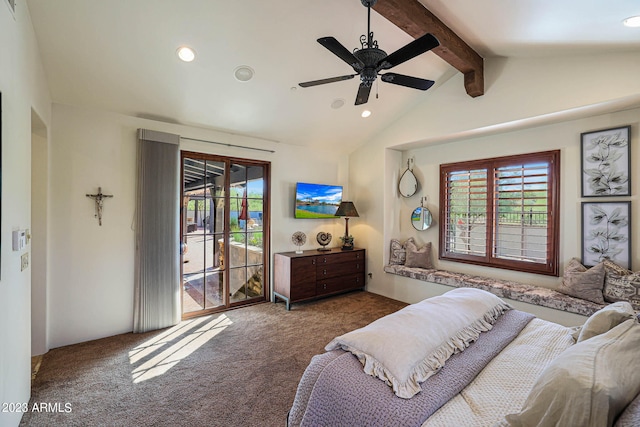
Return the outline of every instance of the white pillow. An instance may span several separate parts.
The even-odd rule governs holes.
[[[443,294],[406,307],[396,312],[379,319],[366,326],[335,338],[324,348],[328,351],[339,348],[354,354],[364,366],[365,372],[382,380],[392,387],[395,394],[403,398],[410,398],[421,390],[419,383],[436,373],[450,356],[463,350],[483,332],[491,329],[493,324],[510,306],[493,294],[479,289],[469,288],[458,288]]]
[[[588,427],[611,426],[617,417],[640,391],[640,358],[637,353],[640,346],[640,325],[634,320],[627,320],[609,331],[574,345],[563,352],[544,370],[534,385],[520,413],[507,415],[502,423],[512,426],[575,426]]]
[[[634,310],[630,303],[625,301],[621,301],[609,305],[599,310],[589,317],[583,326],[578,328],[572,335],[576,342],[580,342],[603,333],[607,332],[619,324],[631,319],[637,320]]]

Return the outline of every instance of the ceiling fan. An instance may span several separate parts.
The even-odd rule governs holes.
[[[300,87],[309,87],[351,79],[360,74],[361,81],[356,98],[355,105],[365,104],[368,100],[372,85],[379,75],[384,82],[421,90],[427,90],[435,83],[434,81],[390,72],[381,75],[380,70],[387,70],[411,59],[436,47],[440,44],[436,37],[428,33],[413,41],[389,55],[378,47],[378,42],[373,39],[373,33],[370,29],[371,7],[376,4],[378,0],[361,0],[362,4],[367,7],[368,13],[367,35],[360,35],[361,48],[351,52],[333,37],[324,37],[317,39],[319,43],[352,67],[355,73],[341,76],[299,83]]]

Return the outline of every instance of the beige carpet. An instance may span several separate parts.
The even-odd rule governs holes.
[[[49,412],[29,412],[24,414],[21,425],[34,426],[284,426],[287,413],[293,400],[298,382],[312,355],[323,352],[323,347],[335,336],[365,325],[378,318],[402,308],[406,304],[366,292],[355,292],[304,304],[294,304],[288,313],[282,304],[264,303],[182,323],[176,327],[146,334],[127,334],[50,350],[44,357],[33,385],[30,408],[35,404],[48,403]]]

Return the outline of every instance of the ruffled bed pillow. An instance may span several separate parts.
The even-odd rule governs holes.
[[[382,380],[393,388],[394,393],[401,398],[410,398],[421,390],[419,384],[437,372],[453,354],[462,351],[484,331],[490,330],[495,322],[510,306],[495,295],[479,289],[467,288],[458,288],[443,294],[406,307],[394,313],[381,318],[362,328],[349,332],[334,339],[324,348],[328,351],[340,348],[354,354],[363,365],[366,373]]]

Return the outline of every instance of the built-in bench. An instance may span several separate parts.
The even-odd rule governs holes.
[[[567,295],[551,289],[507,280],[503,280],[433,269],[413,268],[402,265],[388,265],[383,268],[385,272],[427,282],[456,287],[469,287],[481,289],[492,293],[500,297],[577,314],[585,316],[589,316],[606,305],[599,304]]]

